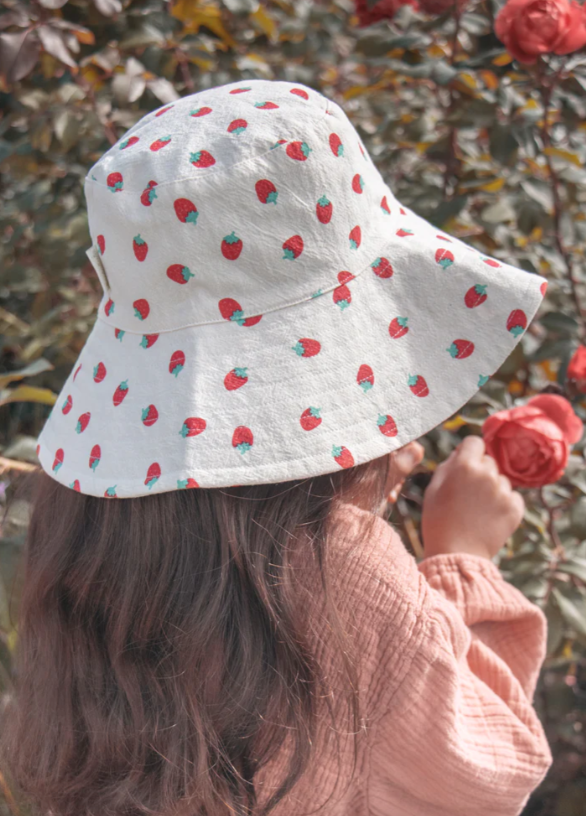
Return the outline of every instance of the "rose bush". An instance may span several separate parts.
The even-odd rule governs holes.
[[[583,431],[583,423],[573,410],[569,401],[562,396],[551,394],[541,394],[533,397],[524,405],[494,413],[483,422],[482,431],[487,453],[495,459],[501,473],[509,478],[513,487],[540,487],[554,482],[561,478],[568,462],[570,447],[581,439]]]
[[[374,4],[371,0],[355,0],[355,7],[360,26],[367,26],[385,19],[392,19],[400,7],[404,5],[411,5],[417,9],[417,0],[380,0]]]
[[[566,375],[568,380],[574,387],[578,393],[586,394],[586,346],[580,345],[573,355],[568,366]]]
[[[551,53],[562,55],[575,51],[586,44],[586,17],[584,8],[573,0],[509,0],[496,17],[495,32],[512,56],[520,62],[528,64],[535,63],[539,55]]]

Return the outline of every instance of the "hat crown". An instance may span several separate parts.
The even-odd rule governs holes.
[[[317,92],[302,85],[278,81],[251,80],[197,92],[142,118],[93,167],[84,182],[93,248],[88,252],[105,288],[99,317],[120,330],[151,333],[228,320],[251,326],[253,317],[297,303],[343,285],[376,260],[376,237],[389,228],[398,208],[342,108]]]

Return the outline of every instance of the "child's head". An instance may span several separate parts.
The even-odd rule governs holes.
[[[515,346],[543,297],[543,279],[488,258],[422,220],[394,198],[342,109],[309,87],[255,80],[199,92],[143,118],[97,162],[86,178],[92,261],[104,290],[97,321],[41,434],[37,451],[43,470],[29,534],[19,642],[19,690],[4,730],[5,756],[21,786],[56,816],[121,816],[246,813],[255,800],[254,775],[288,735],[295,745],[283,794],[308,766],[325,704],[335,725],[328,679],[310,645],[305,613],[312,607],[299,579],[304,572],[318,577],[336,654],[348,681],[350,733],[359,734],[360,714],[353,649],[339,624],[328,572],[333,507],[345,499],[370,512],[363,516],[373,524],[396,474],[394,453],[452,415],[481,387]]]

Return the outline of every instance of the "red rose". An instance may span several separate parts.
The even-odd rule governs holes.
[[[586,42],[586,19],[583,8],[574,0],[509,0],[496,17],[495,32],[512,56],[520,62],[529,64],[534,63],[539,55],[548,53],[567,54],[581,48]]]
[[[566,375],[568,380],[572,381],[577,391],[582,394],[586,394],[586,346],[580,345],[573,355],[568,366]]]
[[[487,453],[495,459],[501,473],[509,478],[513,487],[538,487],[555,482],[562,476],[568,461],[570,445],[579,441],[583,432],[582,422],[574,412],[569,401],[562,396],[551,394],[540,394],[530,399],[525,405],[497,412],[485,420],[482,431]]]
[[[384,19],[392,19],[400,7],[404,5],[410,5],[417,9],[418,5],[417,0],[379,0],[378,2],[371,0],[355,0],[355,9],[359,19],[359,25],[363,27],[378,22]]]

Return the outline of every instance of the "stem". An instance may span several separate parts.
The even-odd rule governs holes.
[[[550,155],[544,152],[547,167],[551,183],[553,202],[554,243],[565,264],[578,319],[581,326],[580,338],[583,343],[586,339],[586,333],[585,312],[581,304],[578,288],[578,282],[575,276],[572,254],[564,245],[561,233],[562,204],[560,194],[560,182]],[[552,93],[562,73],[563,65],[551,77],[549,81],[544,69],[544,61],[540,58],[537,65],[537,72],[539,88],[543,107],[543,124],[541,128],[541,136],[544,149],[552,147],[551,138],[549,130],[549,117]]]

